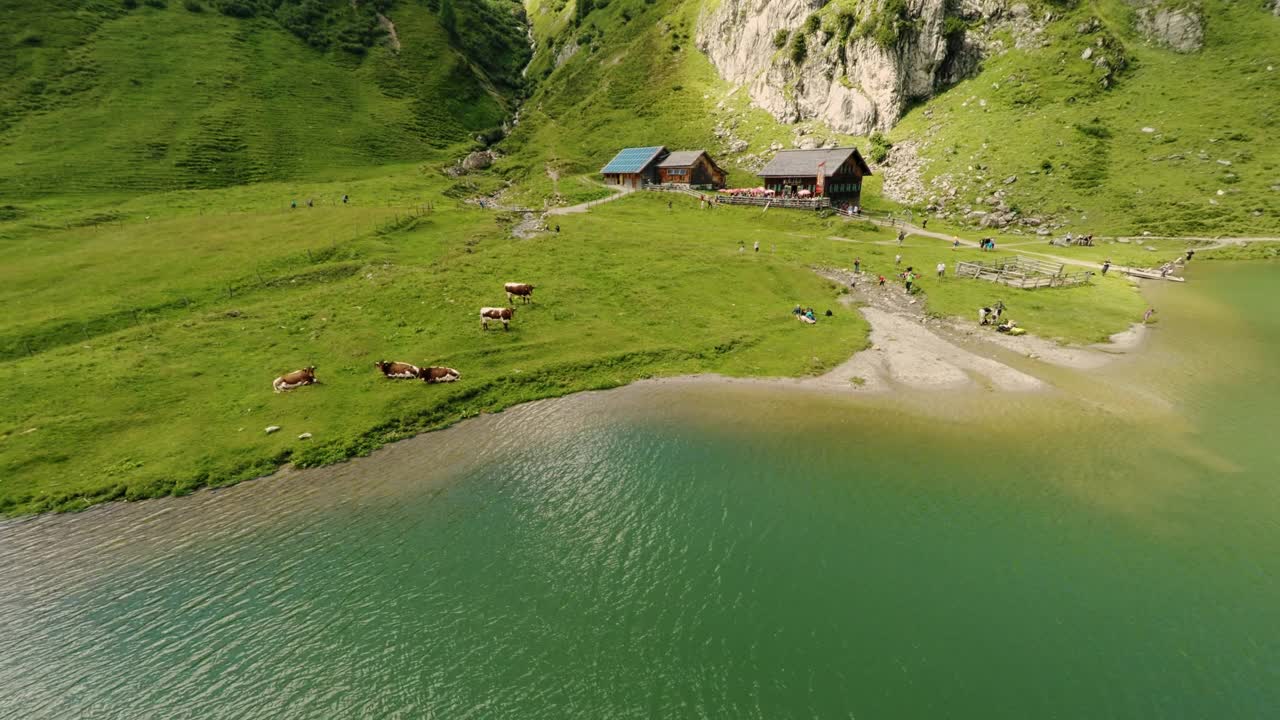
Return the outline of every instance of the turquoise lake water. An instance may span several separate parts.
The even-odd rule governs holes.
[[[1152,288],[1159,319],[1145,351],[1099,371],[1059,382],[1060,391],[1015,395],[975,391],[927,397],[835,397],[788,388],[657,382],[533,404],[396,445],[361,461],[200,494],[0,524],[0,718],[1272,718],[1280,712],[1280,265],[1203,265],[1184,286]]]

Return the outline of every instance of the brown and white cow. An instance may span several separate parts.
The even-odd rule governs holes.
[[[488,324],[490,320],[501,321],[505,330],[509,329],[508,325],[515,312],[515,308],[501,307],[503,308],[487,307],[480,308],[480,317],[483,330],[487,330]]]
[[[373,364],[388,378],[393,379],[411,379],[420,377],[422,370],[418,367],[408,363],[381,360]]]
[[[424,382],[429,384],[454,382],[460,379],[460,374],[457,370],[446,367],[433,367],[422,368],[420,376]]]
[[[521,283],[506,283],[504,286],[510,304],[514,304],[513,301],[515,296],[520,296],[525,303],[532,302],[532,294],[535,287],[533,284]]]
[[[277,393],[288,391],[304,385],[308,385],[318,383],[315,374],[315,366],[309,366],[309,367],[291,372],[276,378],[273,382],[273,390]]]

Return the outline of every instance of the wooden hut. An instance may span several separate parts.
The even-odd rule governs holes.
[[[800,195],[803,190],[812,195],[829,197],[833,204],[859,205],[862,179],[872,174],[868,166],[856,148],[835,148],[807,150],[780,150],[759,174],[765,187],[785,196]]]
[[[717,189],[725,187],[726,181],[726,173],[714,161],[705,150],[692,150],[690,151],[676,151],[671,153],[657,165],[659,181],[664,184],[679,184]]]
[[[669,155],[665,147],[657,146],[655,147],[624,148],[599,172],[604,176],[605,183],[631,189],[640,189],[645,183],[655,183],[659,182],[657,165]]]

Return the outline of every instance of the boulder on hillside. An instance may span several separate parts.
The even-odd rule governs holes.
[[[1197,51],[1203,46],[1203,21],[1199,8],[1194,6],[1172,7],[1164,5],[1162,0],[1155,0],[1139,7],[1136,13],[1138,30],[1144,34],[1149,40],[1180,53],[1189,53]]]

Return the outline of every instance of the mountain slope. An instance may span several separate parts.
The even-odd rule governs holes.
[[[531,0],[528,9],[538,47],[528,73],[536,87],[497,169],[531,202],[551,195],[564,203],[601,192],[565,178],[595,172],[617,148],[633,144],[708,148],[731,172],[731,183],[754,184],[753,172],[778,148],[854,142],[868,155],[889,199],[958,223],[1026,233],[1078,231],[1129,234],[1275,234],[1280,228],[1280,145],[1270,142],[1280,111],[1280,21],[1267,6],[1210,1],[1182,7],[1103,0],[1093,3],[951,5],[931,0],[849,0],[770,3],[614,0],[583,13],[573,1]],[[885,139],[839,133],[831,125],[852,131],[891,127]],[[856,82],[854,76],[891,78],[874,93]],[[768,47],[739,46],[747,32],[772,39]],[[735,67],[717,55],[715,46],[742,50]],[[867,98],[873,108],[831,100],[845,95]],[[716,57],[719,71],[695,45],[695,40]],[[804,53],[792,50],[803,35]],[[880,195],[873,181],[869,203]]]
[[[44,4],[5,0],[1,9],[14,42],[0,44],[0,72],[16,80],[0,88],[0,151],[9,161],[0,166],[0,195],[26,197],[110,191],[143,192],[230,185],[327,173],[415,159],[499,126],[514,108],[520,91],[518,69],[528,57],[520,21],[488,22],[492,8],[482,0],[457,7],[453,37],[429,7],[419,2],[380,3],[396,33],[395,48],[390,47],[383,30],[352,38],[348,27],[358,27],[357,3],[309,0],[277,3],[276,15],[254,14],[254,3],[242,2],[249,17],[234,17],[215,11],[229,2],[148,3],[60,0]]]

